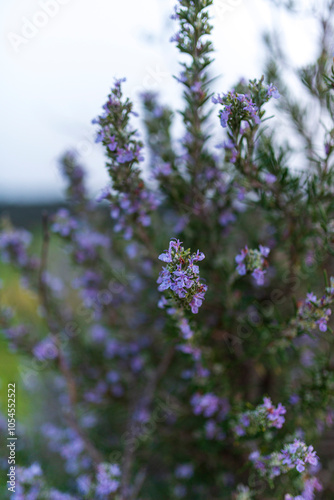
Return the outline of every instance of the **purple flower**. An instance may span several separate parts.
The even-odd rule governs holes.
[[[249,460],[251,461],[255,461],[259,459],[260,457],[260,453],[257,449],[256,451],[253,451],[249,456]]]
[[[284,406],[280,403],[278,404],[277,408],[274,407],[272,403],[270,398],[265,397],[264,399],[263,408],[265,408],[267,412],[267,418],[272,426],[277,428],[280,429],[285,421],[285,419],[283,416],[286,412],[286,410]]]
[[[196,362],[197,361],[201,358],[201,353],[200,349],[192,346],[188,344],[182,344],[177,346],[177,350],[178,350],[186,354],[190,354]]]
[[[268,173],[266,174],[265,175],[265,180],[268,184],[272,184],[276,182],[277,181],[277,177],[274,174]]]
[[[280,403],[279,403],[277,407],[278,408],[273,408],[268,414],[267,418],[271,421],[272,425],[277,428],[280,429],[285,421],[285,419],[282,415],[286,414],[286,410],[284,406]]]
[[[55,359],[58,355],[58,349],[55,344],[54,340],[50,337],[47,337],[33,347],[33,353],[34,355],[38,360],[43,361],[49,359]]]
[[[259,245],[260,252],[262,256],[266,257],[268,256],[270,252],[270,248],[262,246],[263,245]]]
[[[99,324],[94,324],[96,325],[92,325],[90,333],[91,335],[92,340],[93,340],[97,343],[103,343],[106,339],[108,336],[108,330],[103,326]]]
[[[246,269],[246,265],[244,263],[240,263],[239,265],[238,263],[237,269],[236,267],[238,274],[242,276],[246,274],[247,270]]]
[[[154,177],[164,176],[165,177],[169,176],[172,172],[171,164],[169,163],[163,163],[159,165],[158,165],[154,168],[153,173]]]
[[[109,150],[113,152],[114,151],[116,150],[117,146],[117,140],[116,142],[115,137],[114,134],[111,138],[110,136],[110,143],[108,145]]]
[[[82,475],[78,477],[77,482],[78,488],[81,494],[82,493],[84,495],[88,495],[92,486],[92,482],[90,477],[87,475]]]
[[[205,256],[203,252],[199,252],[199,250],[197,250],[196,254],[192,257],[192,261],[195,262],[204,260]]]
[[[250,420],[248,415],[242,415],[240,419],[240,423],[245,427],[248,427],[250,424]]]
[[[307,297],[305,302],[306,304],[310,304],[311,302],[315,302],[315,303],[317,302],[317,298],[315,294],[311,292],[312,293],[308,293],[306,297]]]
[[[120,483],[118,478],[120,475],[120,471],[118,465],[108,464],[104,463],[97,466],[97,482],[96,493],[99,495],[108,495],[114,492],[118,489]]]
[[[188,479],[192,477],[193,476],[194,468],[192,464],[182,464],[178,466],[177,466],[175,470],[175,477],[181,479]]]
[[[292,394],[289,399],[290,404],[292,405],[296,405],[300,401],[300,397],[296,394]]]
[[[301,459],[297,459],[295,464],[296,466],[296,470],[301,473],[302,472],[305,470],[305,466],[303,461]]]
[[[176,280],[176,284],[181,287],[183,287],[190,288],[192,285],[192,281],[187,275],[185,271],[181,270],[177,270],[172,273],[177,276]]]
[[[225,109],[220,112],[220,122],[222,127],[225,128],[227,127],[228,119],[231,112],[230,108],[226,107]]]
[[[224,227],[231,223],[235,222],[236,218],[236,215],[230,210],[224,210],[220,215],[218,220],[221,226],[222,225]]]
[[[124,148],[126,149],[120,148],[118,148],[117,151],[117,161],[122,164],[130,162],[134,160],[134,154],[129,148],[129,147]]]
[[[162,261],[167,263],[171,263],[172,261],[172,257],[170,252],[168,251],[166,251],[166,252],[159,255],[158,259]]]
[[[274,97],[272,98],[277,99],[281,97],[276,86],[275,86],[271,83],[270,83],[267,88],[267,93],[268,97]]]
[[[176,33],[171,37],[170,38],[170,42],[178,42],[176,43],[180,42],[181,38],[181,33],[178,32]]]
[[[239,436],[244,436],[246,433],[245,429],[239,424],[234,427],[234,429],[235,433]]]
[[[203,414],[206,417],[210,417],[218,411],[220,403],[220,399],[212,393],[208,393],[203,395],[197,393],[191,398],[191,403],[193,407],[194,414],[197,415]]]
[[[316,321],[316,325],[317,323],[319,327],[319,329],[321,332],[326,332],[327,330],[327,322],[326,318],[323,317]]]
[[[167,304],[168,306],[168,302],[167,299],[163,296],[161,296],[160,300],[159,298],[158,306],[160,309],[164,309]]]
[[[241,250],[241,253],[236,256],[235,259],[236,263],[239,264],[243,262],[245,258],[248,253],[248,247],[246,246],[245,248]]]
[[[252,276],[255,278],[257,285],[261,286],[262,285],[264,284],[264,276],[266,272],[266,271],[257,268],[252,272]]]
[[[193,337],[194,334],[186,318],[182,318],[179,323],[179,327],[182,334],[182,337],[187,340],[188,340]]]
[[[31,234],[24,230],[10,230],[8,231],[4,231],[0,233],[0,256],[3,262],[10,262],[19,266],[24,267],[29,266],[29,258],[27,254],[27,249],[31,241]]]
[[[318,458],[315,451],[314,450],[313,446],[309,446],[305,457],[305,462],[315,466],[318,464]]]
[[[172,298],[184,300],[182,304],[185,308],[190,307],[191,311],[196,314],[204,299],[205,293],[208,287],[200,282],[199,273],[199,266],[193,264],[206,258],[203,253],[198,250],[195,254],[190,255],[183,248],[180,241],[172,239],[169,244],[169,249],[159,255],[159,259],[168,264],[160,273],[157,282],[159,285],[158,290],[163,291],[169,289],[172,291]]]
[[[61,236],[66,237],[70,236],[73,231],[77,229],[79,223],[75,219],[71,217],[69,211],[66,209],[61,209],[54,215],[54,222],[52,226],[52,230],[56,233],[60,234]]]
[[[169,288],[173,285],[173,283],[171,275],[168,269],[164,267],[160,274],[157,281],[158,285],[160,283],[158,290],[161,291],[167,290]]]

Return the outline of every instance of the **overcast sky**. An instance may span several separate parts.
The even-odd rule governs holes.
[[[161,90],[165,101],[179,106],[179,87],[172,77],[178,70],[176,49],[169,41],[177,25],[168,19],[176,0],[56,0],[12,0],[0,3],[0,23],[2,35],[0,51],[1,79],[0,107],[1,111],[0,134],[0,197],[2,201],[47,200],[62,197],[63,184],[57,169],[57,159],[64,150],[74,147],[81,155],[82,162],[88,166],[91,194],[97,193],[107,182],[102,151],[93,141],[94,129],[90,122],[100,111],[115,76],[128,78],[124,91],[138,104],[138,93],[145,90]],[[261,37],[264,30],[278,27],[285,39],[285,47],[294,63],[300,65],[313,60],[318,35],[315,23],[311,18],[300,15],[291,19],[283,12],[269,7],[269,0],[215,0],[214,15],[214,43],[216,51],[213,73],[222,75],[215,85],[215,91],[226,91],[240,77],[252,78],[261,76],[264,59]]]

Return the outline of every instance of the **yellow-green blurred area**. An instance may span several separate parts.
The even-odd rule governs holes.
[[[37,295],[23,286],[19,272],[10,265],[0,261],[0,277],[3,285],[0,291],[0,301],[2,306],[9,307],[14,312],[13,324],[26,324],[32,328],[37,337],[43,336],[43,332],[47,333],[45,322],[38,311],[39,304]],[[28,367],[28,357],[11,350],[5,337],[1,332],[0,339],[0,410],[2,414],[6,414],[7,402],[7,383],[16,383],[16,413],[17,421],[24,423],[32,413],[33,404],[32,397],[25,384]],[[41,215],[43,207],[9,207],[0,207],[0,218],[7,217],[16,228],[23,228],[29,230],[33,237],[31,249],[34,254],[40,255],[42,243],[41,228]],[[59,246],[57,239],[52,239],[50,244],[49,255],[50,262],[57,263],[57,255],[60,255]],[[58,207],[53,206],[48,208],[52,214]]]

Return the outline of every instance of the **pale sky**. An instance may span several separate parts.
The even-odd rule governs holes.
[[[168,19],[176,0],[53,0],[2,0],[0,7],[1,44],[0,49],[2,91],[0,95],[0,107],[2,114],[0,125],[0,201],[28,200],[36,201],[62,197],[63,183],[57,169],[57,158],[68,148],[76,149],[81,155],[82,163],[88,167],[91,193],[96,194],[107,182],[103,153],[100,146],[94,144],[94,128],[90,121],[99,113],[115,77],[128,77],[124,91],[138,104],[138,94],[145,90],[161,90],[164,102],[173,103],[178,109],[180,87],[171,76],[178,73],[177,49],[168,40],[177,29],[177,23]],[[239,77],[251,78],[260,77],[264,59],[261,36],[264,29],[278,28],[285,40],[285,47],[295,65],[302,65],[313,60],[318,34],[314,20],[301,15],[291,19],[283,12],[269,7],[269,0],[217,0],[212,11],[215,17],[213,42],[216,50],[213,73],[222,76],[215,84],[215,91],[227,91]]]

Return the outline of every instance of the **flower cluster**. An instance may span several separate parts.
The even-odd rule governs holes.
[[[129,99],[123,99],[122,84],[126,79],[116,80],[107,101],[103,107],[103,113],[92,122],[99,125],[99,129],[97,133],[96,141],[103,144],[109,161],[107,166],[112,182],[112,190],[108,185],[98,198],[98,202],[106,198],[111,204],[111,217],[117,219],[116,231],[123,231],[125,239],[132,239],[132,227],[137,223],[142,226],[148,226],[152,223],[149,214],[157,207],[158,203],[156,196],[145,188],[138,166],[144,159],[142,152],[143,143],[136,139],[138,133],[129,126],[130,115],[135,114],[132,109],[133,105]]]
[[[287,444],[281,452],[282,456],[282,464],[287,466],[289,469],[294,468],[300,473],[304,471],[307,463],[315,467],[318,463],[318,458],[313,446],[308,446],[303,442],[297,439],[295,439],[293,443]]]
[[[261,410],[261,407],[265,410],[267,418],[267,419],[270,423],[269,427],[270,426],[275,427],[278,429],[282,428],[283,423],[285,422],[285,418],[282,416],[286,413],[286,409],[280,402],[276,408],[272,405],[271,399],[269,397],[265,397],[263,405],[258,406]]]
[[[96,479],[97,482],[95,492],[98,497],[109,498],[109,494],[116,492],[119,487],[120,483],[120,478],[121,472],[119,466],[115,464],[102,463],[98,465]]]
[[[309,332],[307,331],[318,329],[322,332],[326,332],[328,328],[328,322],[332,313],[330,307],[333,303],[334,299],[334,278],[330,277],[330,286],[326,288],[325,294],[320,299],[312,292],[308,293],[305,300],[299,305],[296,318],[291,321],[289,332],[295,336],[298,332]]]
[[[89,469],[91,465],[91,461],[87,455],[84,442],[77,432],[76,432],[70,428],[63,429],[51,423],[44,423],[41,430],[49,449],[53,452],[59,454],[63,461],[66,472],[72,476],[76,476],[80,471]]]
[[[222,441],[225,439],[226,435],[221,426],[221,422],[227,419],[230,409],[228,399],[219,397],[212,393],[208,393],[202,394],[198,392],[192,396],[191,401],[190,401],[195,415],[201,415],[207,419],[204,426],[204,434],[207,440],[213,440]]]
[[[21,500],[25,499],[34,500],[78,500],[78,497],[67,493],[64,493],[53,488],[48,488],[45,479],[44,480],[42,469],[38,463],[34,463],[28,467],[17,467],[15,486],[15,491],[11,497],[12,500]]]
[[[161,291],[169,290],[172,297],[179,306],[186,309],[190,307],[192,313],[196,314],[204,299],[205,293],[208,287],[200,282],[199,273],[199,267],[196,263],[203,260],[205,257],[203,253],[198,250],[197,253],[190,254],[190,249],[186,250],[182,247],[180,241],[171,239],[168,250],[160,255],[159,259],[168,264],[162,270],[157,281],[159,285],[158,290]]]
[[[252,463],[254,467],[262,477],[266,477],[271,480],[283,473],[287,472],[287,468],[282,463],[282,456],[279,452],[274,452],[268,455],[261,455],[259,451],[257,450],[251,453],[249,457],[250,462]]]
[[[239,415],[238,421],[233,430],[237,436],[243,436],[247,434],[253,434],[259,431],[260,428],[264,429],[274,427],[280,429],[285,421],[284,415],[286,411],[285,407],[280,402],[276,408],[273,405],[270,398],[265,397],[262,405],[258,405],[254,410],[249,410]]]
[[[221,126],[225,129],[229,123],[232,128],[235,123],[239,123],[244,120],[248,122],[254,119],[254,123],[258,125],[261,121],[259,115],[259,107],[254,103],[249,95],[235,93],[231,92],[216,95],[212,97],[212,102],[215,104],[219,104],[223,105],[223,109],[219,111],[219,115]]]
[[[231,91],[226,94],[219,95],[211,97],[214,104],[220,104],[224,107],[219,112],[219,116],[221,125],[224,129],[229,125],[233,131],[243,120],[249,124],[253,122],[255,125],[259,125],[261,121],[261,117],[260,108],[263,103],[268,101],[272,97],[276,99],[280,97],[277,87],[272,84],[265,86],[263,85],[261,79],[259,83],[255,80],[249,83],[250,94],[245,94]],[[252,100],[256,98],[256,102]]]
[[[256,450],[250,454],[249,459],[253,464],[255,468],[259,472],[261,476],[272,479],[282,474],[286,474],[292,469],[294,469],[301,473],[305,471],[307,465],[314,466],[318,465],[318,458],[312,446],[308,446],[303,442],[297,439],[295,439],[293,443],[289,443],[285,445],[281,452],[274,452],[269,455],[261,456],[260,452]]]
[[[239,275],[243,276],[248,272],[252,274],[256,281],[258,285],[264,285],[264,277],[266,273],[265,269],[268,265],[266,258],[270,252],[270,248],[259,245],[259,250],[255,250],[251,249],[249,250],[247,246],[243,249],[241,251],[235,258],[237,265],[236,269]]]

